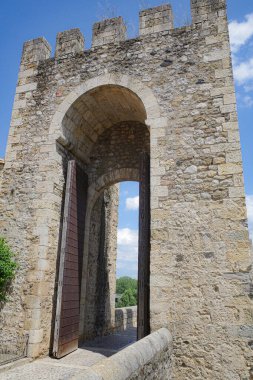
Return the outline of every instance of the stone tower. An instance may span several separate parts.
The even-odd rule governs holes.
[[[29,334],[29,355],[35,358],[50,351],[54,319],[56,282],[59,270],[59,246],[63,220],[62,212],[65,196],[67,163],[74,159],[86,174],[88,179],[88,190],[83,255],[87,257],[91,214],[94,204],[105,189],[123,180],[140,180],[139,155],[145,152],[150,154],[150,204],[151,217],[150,288],[150,321],[151,332],[163,326],[171,331],[174,342],[174,378],[178,380],[193,379],[233,380],[253,378],[252,328],[253,314],[251,275],[252,260],[247,224],[240,144],[230,52],[225,0],[191,0],[192,24],[174,30],[172,8],[168,5],[142,11],[140,15],[140,36],[126,41],[126,30],[122,17],[103,21],[94,25],[92,48],[84,51],[84,39],[78,28],[57,34],[56,53],[51,58],[51,49],[44,37],[29,41],[24,44],[4,166],[0,179],[0,234],[6,237],[18,257],[19,267],[10,301],[1,310],[1,337]],[[83,263],[80,309],[80,338],[84,334],[87,261],[86,257]]]

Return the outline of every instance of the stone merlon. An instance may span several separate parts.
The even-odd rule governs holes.
[[[51,48],[49,44],[45,38],[44,37],[40,37],[32,40],[26,41],[23,46],[22,59],[21,64],[30,64],[44,60],[50,58],[51,52]]]
[[[84,51],[84,38],[80,30],[78,29],[72,29],[67,31],[61,32],[57,34],[56,49],[55,57],[57,58],[73,53],[73,54]]]
[[[150,34],[151,33],[160,32],[168,30],[173,29],[174,24],[173,20],[173,16],[172,9],[170,5],[164,5],[153,8],[148,9],[140,12],[140,35]]]
[[[191,9],[192,19],[193,23],[197,23],[213,19],[220,15],[220,12],[225,12],[226,8],[226,0],[191,0]]]
[[[123,17],[116,17],[118,18],[107,19],[103,21],[94,24],[93,29],[92,46],[94,47],[107,44],[108,43],[124,41],[126,38],[126,27],[122,18]]]
[[[139,13],[139,38],[143,37],[149,34],[173,30],[174,26],[174,21],[172,8],[170,4],[163,4],[163,5],[143,10]],[[96,47],[112,43],[120,43],[126,40],[127,32],[126,24],[121,16],[116,18],[108,19],[95,23],[93,26],[92,47]],[[191,11],[193,24],[213,19],[225,12],[226,6],[225,0],[189,0],[191,3]],[[57,38],[55,56],[57,58],[72,54],[81,53],[84,49],[84,37],[79,29],[72,29],[58,33]],[[51,47],[44,38],[39,38],[25,42],[23,50],[22,63],[30,63],[48,59],[51,53]]]

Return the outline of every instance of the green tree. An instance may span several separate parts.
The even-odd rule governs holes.
[[[116,304],[117,308],[133,306],[137,305],[137,287],[138,283],[137,280],[127,276],[125,276],[118,279],[117,278],[116,285],[116,293],[121,296]]]
[[[0,238],[0,301],[6,301],[7,299],[7,294],[8,288],[11,282],[15,275],[15,271],[17,267],[16,263],[13,259],[14,255],[11,250],[6,241],[4,238]]]
[[[127,276],[123,276],[125,277],[120,277],[120,278],[116,280],[116,293],[119,294],[123,294],[127,289],[131,289],[136,291],[137,293],[137,280]]]
[[[125,307],[133,306],[137,305],[137,294],[134,289],[130,289],[130,288],[125,290],[117,304],[116,307],[120,308]]]

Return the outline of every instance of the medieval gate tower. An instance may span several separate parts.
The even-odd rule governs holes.
[[[245,380],[253,378],[253,328],[253,302],[251,279],[251,246],[248,233],[240,146],[225,0],[191,0],[192,24],[178,29],[173,28],[173,13],[169,4],[140,12],[140,36],[126,41],[126,28],[121,17],[94,24],[92,48],[84,50],[84,39],[78,28],[57,34],[55,55],[51,58],[51,48],[43,37],[24,43],[5,160],[0,176],[0,235],[6,237],[17,256],[19,266],[10,301],[2,308],[0,317],[1,337],[16,337],[29,333],[29,356],[36,357],[51,352],[59,356],[74,348],[78,340],[90,335],[84,330],[90,309],[85,307],[89,286],[88,245],[93,236],[90,227],[94,206],[105,189],[123,180],[140,181],[141,196],[140,249],[143,254],[141,301],[142,324],[139,328],[141,336],[166,326],[173,336],[174,346],[173,376],[176,380],[195,379]],[[112,194],[107,195],[111,207],[116,207]],[[70,330],[63,330],[68,317],[72,324]]]

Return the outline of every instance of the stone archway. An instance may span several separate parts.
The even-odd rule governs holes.
[[[89,203],[98,195],[102,188],[114,182],[119,182],[123,179],[136,179],[140,180],[143,195],[149,196],[149,168],[145,175],[141,171],[144,167],[140,160],[144,153],[147,158],[150,153],[150,134],[146,121],[149,113],[149,120],[156,119],[160,112],[151,90],[147,89],[138,81],[122,76],[111,75],[106,77],[98,78],[79,88],[64,101],[54,119],[50,130],[54,129],[53,133],[65,153],[65,165],[70,158],[75,160],[87,176],[88,185],[87,190],[89,195],[87,203],[84,251],[88,256],[89,226],[89,218],[92,207]],[[59,325],[65,324],[61,331],[66,331],[71,336],[76,336],[68,349],[57,354],[57,349],[54,348],[54,353],[58,357],[72,350],[76,345],[77,332],[70,331],[66,326],[66,318],[60,323],[61,317],[62,303],[57,308],[56,316],[58,337],[62,335],[59,331]],[[85,279],[87,260],[83,259],[82,293],[79,299],[83,299],[86,290]],[[142,272],[141,288],[139,288],[139,296],[149,285],[144,276],[148,277],[149,269]],[[145,216],[145,221],[144,234],[145,238],[149,240],[149,235],[147,225],[150,216]],[[147,204],[144,200],[142,216],[146,213],[150,214],[149,198]],[[149,242],[139,246],[149,254]],[[148,318],[148,314],[143,308],[141,325],[143,326],[145,317]],[[54,128],[56,119],[61,120],[61,128]],[[147,290],[145,299],[147,311],[149,300]],[[140,338],[147,333],[148,327],[139,334]],[[85,305],[81,301],[81,313],[84,313]],[[61,278],[58,283],[64,283],[64,271]],[[139,91],[138,95],[132,91],[132,88]],[[149,260],[145,260],[145,265],[149,266]],[[79,95],[85,88],[89,90]],[[70,99],[75,101],[69,106]],[[121,85],[128,83],[128,88]],[[140,227],[144,222],[140,219]],[[82,327],[80,323],[80,330],[82,336]],[[63,343],[69,338],[64,337]],[[65,290],[68,294],[71,290]],[[66,299],[70,300],[70,294]],[[144,176],[148,176],[147,181]],[[105,84],[106,80],[110,83]],[[61,344],[65,347],[65,343]]]
[[[151,89],[135,77],[118,73],[112,73],[89,79],[68,94],[58,107],[52,119],[49,130],[49,136],[54,140],[58,141],[63,144],[68,144],[62,131],[62,124],[64,117],[75,101],[84,94],[100,86],[109,85],[119,86],[127,89],[135,94],[144,105],[146,113],[146,124],[152,128],[152,126],[157,126],[160,122],[161,126],[163,122],[161,118],[161,111],[156,98]]]

